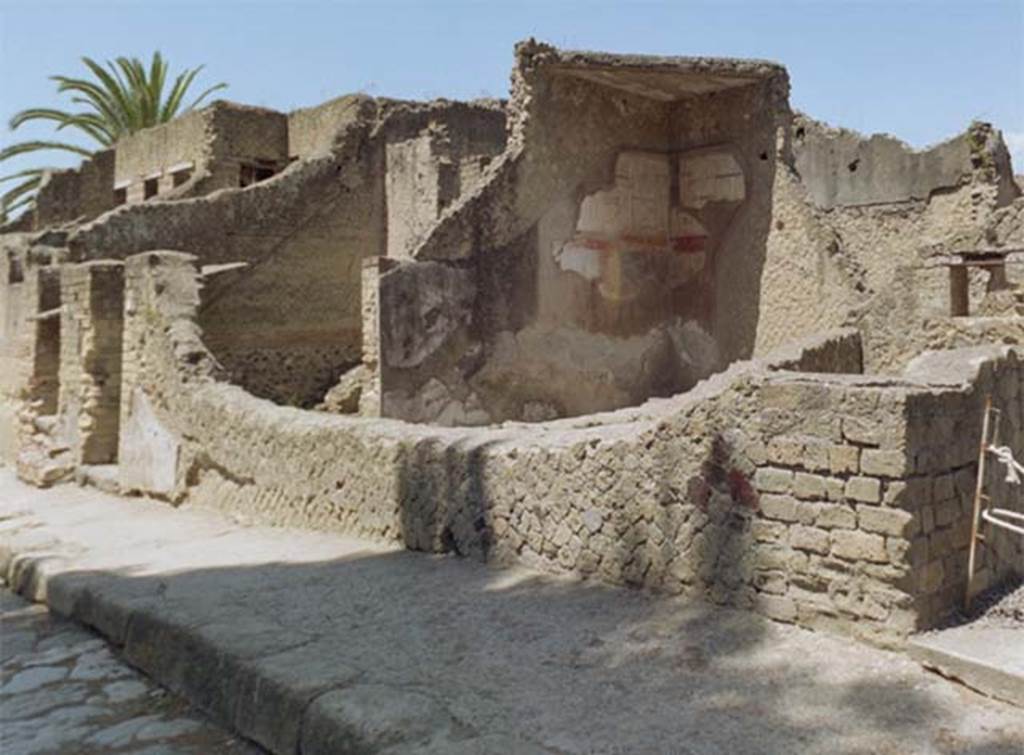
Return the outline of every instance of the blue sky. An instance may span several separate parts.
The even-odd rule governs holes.
[[[819,119],[866,132],[889,132],[919,147],[955,135],[974,117],[995,122],[1013,144],[1016,172],[1024,172],[1024,0],[814,0],[610,2],[575,0],[500,2],[458,0],[361,2],[218,0],[120,0],[94,1],[0,0],[0,120],[25,107],[58,105],[48,74],[80,72],[80,55],[105,58],[126,54],[147,57],[158,48],[177,66],[207,64],[204,82],[229,81],[228,99],[287,110],[353,91],[404,98],[506,96],[514,41],[531,36],[563,47],[642,53],[754,57],[778,60],[790,69],[793,105]],[[13,135],[3,125],[0,143],[50,134],[48,127],[23,128]],[[20,163],[9,162],[0,172],[41,162],[40,155]],[[75,159],[46,156],[46,164],[67,164]]]

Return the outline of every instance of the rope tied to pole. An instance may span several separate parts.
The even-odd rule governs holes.
[[[1016,485],[1020,485],[1024,474],[1024,465],[1016,461],[1011,448],[1007,446],[1001,446],[989,445],[988,449],[997,459],[1001,463],[1007,467],[1005,482]]]

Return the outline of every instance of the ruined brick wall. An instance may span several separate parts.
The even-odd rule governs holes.
[[[123,312],[123,263],[116,261],[96,261],[77,265],[65,265],[61,271],[61,333],[57,438],[71,449],[73,463],[78,464],[107,464],[117,460],[121,374]]]
[[[114,207],[114,150],[103,150],[84,160],[78,168],[49,172],[39,188],[32,213],[33,227],[38,230],[94,218]]]
[[[506,142],[504,111],[498,103],[456,103],[443,102],[401,107],[396,102],[381,127],[385,141],[387,223],[388,227],[388,257],[408,258],[443,212],[463,194],[474,188],[481,178],[487,165],[504,150]]]
[[[168,122],[125,136],[115,145],[114,187],[126,190],[128,204],[145,200],[145,181],[157,181],[158,196],[173,192],[173,197],[200,196],[219,189],[239,187],[241,163],[260,162],[278,171],[288,162],[288,120],[286,115],[275,111],[223,101],[217,101],[202,109],[186,113]],[[187,171],[187,183],[176,184],[173,173]]]
[[[947,269],[927,266],[929,249],[940,248],[962,237],[982,242],[985,228],[1006,212],[999,209],[1015,196],[1007,181],[1010,170],[999,135],[984,125],[974,124],[965,133],[938,146],[917,152],[889,137],[868,137],[828,127],[800,116],[781,135],[787,165],[778,171],[774,188],[773,213],[759,295],[755,353],[766,353],[795,335],[847,324],[859,326],[865,335],[865,366],[870,371],[897,375],[928,339],[937,342],[936,328],[966,331],[953,322],[938,325],[950,312]],[[971,297],[976,304],[984,297],[987,275],[979,270],[971,275]]]
[[[125,389],[122,429],[137,421],[132,469],[137,489],[224,509],[253,520],[329,529],[403,542],[411,548],[446,551],[668,592],[691,592],[809,626],[824,626],[883,643],[892,643],[951,607],[952,590],[932,586],[935,559],[952,564],[962,553],[943,544],[962,519],[949,520],[949,490],[969,461],[943,461],[941,474],[921,436],[940,437],[934,428],[922,431],[918,401],[940,401],[963,421],[949,432],[967,438],[973,434],[967,397],[984,388],[987,373],[1008,390],[1000,399],[1020,417],[1021,356],[999,347],[955,357],[949,373],[902,381],[777,371],[783,364],[815,366],[826,346],[809,344],[807,362],[784,355],[776,363],[740,362],[687,394],[632,409],[522,428],[454,429],[331,415],[268,405],[221,381],[195,322],[198,273],[193,258],[166,253],[141,255],[128,260]],[[854,344],[842,336],[830,347],[843,364],[857,358]],[[146,484],[145,469],[151,469],[164,487]],[[924,536],[933,556],[923,561],[918,556]]]
[[[347,367],[358,361],[361,348],[360,286],[362,258],[383,254],[385,241],[382,148],[370,135],[377,114],[371,102],[364,102],[359,121],[350,125],[334,154],[293,165],[284,173],[253,186],[195,199],[137,204],[87,225],[71,236],[70,243],[75,258],[121,257],[149,249],[174,248],[198,254],[205,266],[247,261],[248,267],[234,274],[209,276],[204,287],[202,321],[207,330],[208,344],[236,381],[259,395],[280,402],[310,406],[316,403]]]
[[[35,292],[36,278],[34,271],[28,268],[26,239],[20,235],[6,234],[0,237],[0,459],[11,461],[17,454],[17,415],[22,406],[31,374],[33,343],[31,321],[27,318],[35,312],[33,304],[39,297]]]
[[[709,272],[706,284],[711,292],[707,328],[713,335],[724,363],[752,357],[758,330],[763,326],[758,304],[761,299],[767,243],[772,230],[779,172],[786,171],[786,155],[783,144],[777,143],[777,130],[789,124],[788,81],[777,79],[761,85],[754,85],[686,99],[676,104],[671,113],[672,139],[684,159],[690,154],[700,180],[681,181],[679,196],[704,233]],[[721,158],[727,156],[733,163],[743,201],[729,203],[730,184]],[[812,330],[789,334],[795,340],[812,334]],[[841,323],[831,322],[818,329],[819,333]]]
[[[737,266],[758,267],[756,255],[746,260],[743,233],[767,227],[776,120],[786,115],[784,71],[769,65],[747,69],[723,64],[722,77],[707,85],[695,72],[673,70],[673,61],[604,60],[525,43],[518,50],[513,79],[511,147],[489,168],[485,182],[446,211],[413,252],[414,261],[381,276],[380,305],[382,410],[385,416],[455,425],[517,420],[534,421],[616,408],[683,391],[735,358],[750,356],[718,341],[740,322],[738,302],[756,301],[756,290],[728,283],[747,274]],[[739,79],[732,90],[703,95],[734,75]],[[660,86],[682,88],[647,97]],[[769,149],[772,163],[759,159]]]
[[[1018,460],[1024,455],[1024,361],[1019,350],[1012,353],[1004,348],[991,346],[925,354],[912,361],[905,375],[955,385],[965,371],[975,373],[971,382],[947,393],[918,392],[907,401],[907,446],[912,449],[913,467],[903,482],[918,489],[917,527],[909,551],[923,602],[921,609],[929,621],[941,616],[963,598],[984,403],[989,396],[999,413],[995,443],[1012,448]],[[975,588],[978,592],[998,583],[1008,575],[1024,576],[1024,537],[982,522],[980,531],[986,542],[979,547]],[[1024,512],[1024,487],[1007,482],[1005,469],[990,454],[986,460],[985,491],[994,507]],[[1007,355],[996,361],[982,361],[1001,349]]]
[[[210,145],[210,108],[184,114],[169,122],[130,134],[120,139],[115,146],[114,178],[111,193],[116,188],[125,188],[129,204],[143,201],[144,179],[160,176],[179,166],[191,166],[194,171],[201,173],[208,172],[211,158]]]
[[[202,184],[202,193],[224,188],[239,188],[240,170],[243,164],[260,164],[277,172],[287,165],[289,152],[288,116],[272,110],[218,101],[208,108],[209,116],[207,131],[210,176]]]
[[[363,110],[372,99],[366,95],[355,94],[339,97],[313,107],[297,109],[288,114],[288,142],[287,153],[290,159],[303,159],[330,154],[340,136],[344,133],[344,128],[359,119]]]

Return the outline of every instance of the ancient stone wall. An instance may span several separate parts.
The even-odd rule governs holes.
[[[208,276],[204,290],[202,317],[211,347],[236,381],[258,394],[281,402],[313,406],[346,368],[358,361],[361,348],[360,283],[362,258],[384,253],[383,149],[370,137],[376,113],[371,101],[365,104],[360,120],[350,125],[335,154],[296,164],[282,174],[248,188],[220,192],[208,197],[134,205],[85,226],[71,236],[70,246],[77,260],[104,257],[119,258],[148,249],[167,247],[195,252],[207,267],[240,262],[249,263],[242,271]]]
[[[409,106],[412,112],[395,111],[381,126],[386,144],[386,192],[389,257],[407,258],[444,211],[481,180],[487,165],[505,149],[505,114],[499,103],[456,103],[440,102],[417,107]]]
[[[703,232],[709,271],[706,284],[710,292],[707,329],[712,333],[724,363],[749,358],[754,352],[758,330],[762,327],[760,312],[766,254],[778,197],[785,190],[777,174],[787,171],[784,144],[777,144],[777,132],[789,123],[788,82],[774,79],[765,84],[731,89],[682,100],[674,106],[671,116],[672,138],[685,163],[689,154],[696,173],[680,184],[679,191],[686,210]],[[815,331],[790,332],[789,338],[802,338]],[[816,329],[820,332],[841,323],[829,322]]]
[[[288,161],[288,117],[275,111],[218,100],[201,110],[189,112],[166,123],[136,132],[119,140],[115,148],[114,189],[124,191],[124,202],[135,203],[157,196],[199,196],[219,189],[240,187],[241,165],[251,164],[277,173]]]
[[[69,447],[75,464],[107,464],[117,460],[121,374],[123,314],[123,263],[118,261],[94,261],[77,265],[65,265],[61,271],[61,299],[60,386],[58,404],[57,438]]]
[[[19,234],[6,234],[0,237],[0,459],[11,462],[17,454],[17,418],[31,374],[33,347],[32,331],[28,317],[36,312],[31,302],[39,297],[34,293],[35,283],[34,271],[28,269],[27,250],[27,239]]]
[[[757,209],[739,213],[744,231],[756,215],[764,228],[770,215],[771,164],[761,167],[760,153],[772,148],[777,119],[786,118],[784,72],[770,65],[690,71],[690,61],[606,60],[600,56],[563,54],[541,45],[520,47],[514,78],[511,147],[488,171],[485,183],[452,205],[413,252],[416,263],[395,267],[380,278],[381,410],[387,416],[446,424],[482,424],[510,419],[538,420],[615,408],[683,391],[738,356],[724,351],[715,336],[716,321],[724,334],[738,319],[731,310],[716,316],[716,286],[729,307],[744,299],[742,287],[723,282],[748,275],[734,267],[751,266],[757,280],[757,258],[718,266],[717,257],[743,256],[731,225],[753,189]]]
[[[236,188],[246,184],[242,174],[242,167],[247,165],[252,169],[259,167],[270,173],[277,173],[287,165],[289,153],[288,116],[272,110],[223,102],[216,102],[208,108],[209,118],[207,129],[210,154],[209,177],[203,184],[203,193],[222,188]],[[253,175],[252,182],[260,179]]]
[[[369,96],[356,94],[342,96],[313,107],[297,109],[288,114],[288,144],[287,153],[290,159],[304,159],[328,155],[336,145],[338,139],[344,132],[344,128],[361,117],[368,102],[373,101]]]
[[[184,114],[169,122],[128,135],[119,140],[115,148],[114,181],[110,191],[123,190],[125,202],[132,203],[144,200],[144,182],[148,179],[158,179],[178,171],[206,172],[211,159],[209,125],[211,111],[208,108]]]
[[[115,206],[114,197],[114,150],[103,150],[84,160],[78,168],[52,172],[48,173],[36,196],[33,223],[35,228],[40,229],[63,225],[78,220],[95,218]]]
[[[1007,215],[1000,209],[1016,195],[1008,183],[1010,168],[999,134],[984,124],[973,124],[965,133],[939,146],[916,152],[888,137],[864,137],[799,117],[780,135],[782,156],[790,155],[776,173],[772,213],[759,295],[755,353],[766,353],[795,335],[853,323],[864,331],[866,369],[897,375],[919,350],[924,332],[950,313],[947,269],[929,265],[931,250],[947,248],[959,239],[980,238],[995,218]],[[984,298],[988,276],[979,271],[971,275],[971,296],[976,303]]]
[[[980,418],[973,415],[978,396],[992,386],[1016,429],[1021,413],[1021,355],[1003,346],[952,354],[947,372],[924,371],[902,380],[778,371],[804,361],[786,353],[772,360],[739,363],[681,396],[587,418],[497,429],[445,428],[322,414],[272,406],[220,381],[196,323],[198,270],[189,256],[161,252],[129,259],[125,389],[138,409],[124,409],[123,427],[143,415],[148,433],[135,434],[133,475],[141,475],[140,455],[163,475],[163,488],[137,484],[135,488],[230,510],[237,516],[402,541],[412,548],[458,553],[670,592],[696,591],[720,602],[752,608],[779,619],[851,632],[878,642],[891,642],[953,607],[953,563],[962,554],[944,538],[961,538],[962,502],[958,497],[956,519],[950,520],[952,491],[962,487],[969,459],[940,451],[922,438],[976,440]],[[827,343],[808,344],[806,365],[849,366],[859,361],[859,343],[839,333]],[[957,420],[948,432],[926,425],[933,419],[932,401]],[[943,578],[932,576],[942,560]],[[919,555],[926,540],[930,556]]]

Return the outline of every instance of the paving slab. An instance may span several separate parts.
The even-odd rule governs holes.
[[[909,654],[927,667],[935,669],[946,676],[957,679],[981,692],[1015,704],[1024,709],[1024,629],[967,624],[912,637],[908,645]]]
[[[0,567],[17,590],[97,629],[122,648],[123,657],[221,722],[276,753],[386,752],[397,753],[1013,753],[1024,752],[1024,718],[1018,708],[984,697],[924,669],[905,656],[710,605],[511,569],[499,571],[469,560],[415,553],[331,534],[247,526],[218,514],[65,485],[46,490],[31,489],[0,468]]]
[[[78,624],[53,616],[45,606],[32,604],[0,586],[0,751],[7,755],[42,755],[55,753],[144,755],[157,752],[167,755],[259,755],[263,751],[212,724],[182,700],[152,682],[118,658],[107,643]]]

